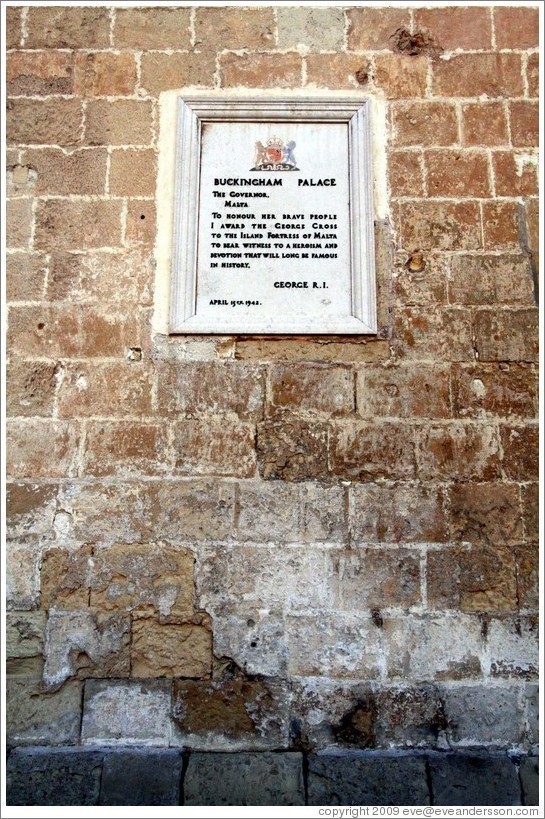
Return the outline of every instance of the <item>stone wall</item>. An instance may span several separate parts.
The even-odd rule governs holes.
[[[317,750],[321,748],[487,748],[533,750],[537,741],[537,216],[538,11],[529,7],[345,8],[116,8],[85,6],[7,8],[8,207],[8,733],[10,745],[168,745],[200,750]],[[164,92],[239,89],[353,91],[382,101],[386,109],[387,211],[376,225],[379,332],[376,337],[169,337],[153,330],[160,94]]]

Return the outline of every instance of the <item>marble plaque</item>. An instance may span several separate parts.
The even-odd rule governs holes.
[[[372,201],[368,104],[357,100],[214,100],[206,99],[179,100],[174,257],[171,328],[173,333],[270,334],[357,334],[376,333]]]

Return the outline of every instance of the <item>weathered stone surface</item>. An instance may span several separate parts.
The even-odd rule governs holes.
[[[508,618],[491,618],[488,625],[487,638],[487,644],[490,661],[490,672],[493,677],[533,679],[538,676],[539,659],[538,654],[539,650],[538,627],[537,617],[510,617]]]
[[[305,337],[302,341],[301,337],[294,337],[289,340],[276,338],[272,341],[266,338],[246,339],[236,339],[236,358],[242,360],[267,362],[276,361],[353,362],[382,361],[388,359],[389,355],[388,343],[383,340],[371,338],[346,341],[331,337],[318,338],[314,337]]]
[[[466,806],[487,805],[520,805],[520,788],[515,766],[509,757],[475,753],[471,755],[451,754],[443,756],[431,756],[429,762],[432,787],[435,805],[459,805]]]
[[[44,641],[44,634],[46,615],[41,611],[15,611],[6,613],[6,627],[5,638],[6,658],[8,662],[13,659],[33,657],[42,653]]]
[[[225,606],[219,611],[213,613],[214,655],[229,658],[248,675],[263,675],[271,677],[286,676],[288,650],[284,616],[282,612],[268,609],[258,609],[253,603],[238,603],[229,607]]]
[[[179,541],[229,540],[232,535],[234,508],[236,495],[235,484],[229,481],[198,480],[159,482],[150,491],[153,505],[151,513],[151,525],[154,536]]]
[[[371,618],[360,614],[339,613],[333,622],[325,612],[312,615],[290,616],[286,618],[286,638],[288,649],[288,672],[295,676],[309,676],[318,675],[366,679],[376,679],[380,674],[382,666],[382,656],[379,630]]]
[[[406,609],[412,606],[419,605],[421,601],[420,552],[408,549],[387,547],[383,548],[345,550],[334,552],[332,556],[335,573],[335,599],[334,607],[347,611],[356,611],[388,609],[397,607]]]
[[[66,98],[56,99],[50,97],[42,100],[21,97],[10,99],[7,103],[6,131],[8,144],[37,144],[67,146],[76,146],[80,140],[82,114],[81,101],[74,98]]]
[[[161,616],[191,614],[193,610],[193,570],[194,558],[192,552],[187,549],[174,548],[160,543],[141,544],[115,544],[108,548],[97,549],[94,553],[90,597],[90,605],[101,610],[153,610]]]
[[[539,685],[535,683],[527,683],[524,688],[522,697],[523,701],[524,715],[524,730],[523,735],[524,743],[532,754],[537,754],[539,749],[540,725],[540,716],[541,698]]]
[[[242,545],[238,546],[210,547],[199,550],[196,582],[198,600],[207,611],[220,613],[225,607],[232,608],[242,603],[247,607],[253,606],[257,609],[268,608],[293,611],[327,607],[332,605],[334,575],[333,550],[326,546],[284,546],[281,550],[275,545]]]
[[[514,549],[517,579],[517,598],[520,609],[532,610],[537,611],[539,608],[539,552],[536,543],[529,543],[524,545],[518,545]]]
[[[28,535],[9,540],[6,545],[6,605],[8,609],[22,610],[35,609],[39,604],[39,565],[43,544],[41,538],[35,535]]]
[[[348,368],[330,365],[294,364],[285,365],[276,365],[271,368],[268,408],[268,414],[274,414],[283,411],[288,411],[300,414],[334,416],[347,414],[353,411],[354,403],[353,374]]]
[[[235,524],[235,530],[237,538],[244,541],[267,542],[274,541],[298,543],[329,541],[339,541],[342,537],[344,522],[343,495],[342,489],[338,487],[327,487],[311,483],[297,484],[247,481],[239,483],[238,512]]]
[[[452,486],[450,493],[451,538],[456,541],[465,541],[490,545],[521,542],[522,536],[521,514],[518,487],[512,484],[491,482],[491,483],[475,483]]]
[[[121,206],[118,200],[90,200],[76,201],[64,199],[39,200],[36,215],[35,247],[40,250],[68,250],[100,248],[111,246],[119,246],[121,242]]]
[[[301,480],[328,478],[327,451],[327,423],[303,421],[296,418],[284,418],[265,421],[257,426],[257,455],[259,472],[264,479]]]
[[[170,682],[166,681],[126,682],[112,681],[88,680],[85,685],[85,694],[82,725],[82,743],[87,745],[91,744],[157,746],[165,746],[169,745],[170,727],[169,717],[170,703]]]
[[[6,512],[7,530],[10,536],[24,536],[29,534],[42,535],[50,532],[53,522],[58,491],[58,486],[54,484],[8,483],[6,487]]]
[[[384,416],[410,418],[416,417],[443,418],[450,416],[449,377],[449,368],[445,366],[431,366],[424,369],[417,365],[408,366],[366,367],[359,370],[357,376],[357,400],[358,412],[361,416],[368,417]]]
[[[302,755],[298,753],[278,753],[274,754],[265,752],[260,754],[244,753],[237,754],[219,753],[195,753],[191,755],[184,782],[185,805],[304,805],[302,762]]]
[[[427,561],[428,606],[433,609],[450,609],[468,612],[516,611],[516,588],[514,555],[507,546],[491,545],[461,545],[428,552]]]
[[[408,687],[402,684],[394,687],[389,687],[379,692],[376,698],[376,747],[413,748],[424,748],[445,747],[447,722],[444,710],[444,703],[442,693],[436,686],[427,684]]]
[[[110,158],[109,191],[113,196],[153,196],[155,191],[157,168],[157,160],[156,151],[151,148],[120,148],[111,151]]]
[[[67,195],[71,194],[82,195],[104,194],[106,182],[107,153],[105,148],[90,148],[82,150],[76,150],[68,155],[60,149],[50,148],[42,149],[27,149],[24,153],[24,162],[37,174],[36,185],[36,194]]]
[[[117,8],[115,16],[115,22],[113,32],[113,43],[116,48],[130,48],[146,50],[151,49],[186,49],[191,45],[189,27],[190,10],[181,8],[168,8],[152,7],[150,8]]]
[[[31,52],[27,51],[17,51],[8,55],[6,66],[6,89],[8,96],[22,95],[27,96],[57,94],[71,94],[73,87],[73,69],[74,55],[66,52],[46,51]]]
[[[533,304],[534,297],[532,276],[528,258],[522,255],[492,255],[486,254],[481,256],[477,255],[462,255],[453,257],[449,282],[449,299],[451,303],[488,305],[499,304]]]
[[[477,250],[481,248],[480,214],[474,202],[441,202],[419,201],[403,203],[400,208],[400,214],[402,229],[402,246],[408,249],[414,248],[443,250]]]
[[[447,515],[445,510],[446,494],[441,488],[423,486],[417,483],[396,482],[376,484],[372,483],[356,485],[350,488],[349,524],[351,536],[355,544],[361,542],[442,542],[448,539]]]
[[[401,306],[397,313],[397,319],[393,347],[400,358],[415,360],[428,360],[432,358],[438,361],[474,361],[474,353],[470,311],[461,307],[430,310],[429,306],[419,305],[414,307]],[[420,244],[417,239],[411,246]]]
[[[460,615],[455,617],[408,617],[396,619],[385,618],[383,628],[384,652],[389,678],[400,680],[417,681],[464,679],[474,677],[482,677],[481,660],[482,648],[481,625],[477,617]]]
[[[130,664],[129,660],[130,626],[129,617],[118,613],[104,613],[91,610],[78,610],[64,611],[53,609],[49,614],[46,631],[44,683],[51,687],[58,686],[71,676],[86,677],[125,677],[129,675]]]
[[[155,495],[150,486],[139,481],[129,482],[120,480],[115,484],[67,482],[63,486],[60,494],[59,507],[62,511],[56,517],[58,538],[69,546],[91,542],[98,545],[126,542],[132,543],[147,542],[151,539],[156,510]]]
[[[153,95],[159,95],[162,91],[179,88],[183,84],[214,88],[216,65],[216,55],[207,48],[202,51],[175,52],[171,53],[151,52],[142,54],[141,73],[141,84],[146,93]]]
[[[415,476],[414,433],[412,428],[398,422],[387,421],[380,423],[369,420],[349,423],[336,421],[330,425],[330,467],[333,474],[348,479],[361,480],[372,480],[380,476],[395,479],[411,478]]]
[[[81,806],[98,804],[103,755],[99,752],[92,753],[84,752],[79,749],[50,751],[44,752],[39,749],[16,749],[10,754],[6,767],[7,803],[11,805],[40,805]]]
[[[6,242],[8,247],[14,249],[24,249],[29,248],[33,222],[32,201],[30,198],[12,198],[7,202],[6,215]]]
[[[475,345],[478,352],[480,361],[493,361],[536,362],[538,349],[537,344],[537,314],[534,308],[515,310],[480,310],[475,313]]]
[[[25,361],[17,357],[12,357],[8,365],[7,380],[7,402],[6,413],[10,416],[51,416],[52,412],[59,369],[57,364],[50,362]]]
[[[6,293],[8,301],[17,301],[36,300],[41,298],[44,286],[47,265],[45,255],[37,253],[22,251],[14,251],[6,254]]]
[[[263,367],[234,361],[220,362],[169,362],[158,364],[158,404],[159,412],[178,417],[197,417],[232,413],[243,419],[259,420],[263,415],[263,408],[265,384],[265,372]]]
[[[250,49],[258,51],[274,47],[275,41],[275,23],[272,8],[254,8],[245,10],[245,14],[241,15],[233,8],[223,8],[210,7],[198,9],[195,18],[195,44],[197,48],[218,51],[228,50]]]
[[[135,55],[129,52],[112,53],[108,52],[92,52],[76,54],[74,78],[74,92],[83,97],[109,95],[113,96],[130,95],[134,93],[137,77]]]
[[[177,727],[175,738],[182,744],[193,749],[213,751],[222,750],[257,750],[281,748],[288,745],[288,721],[289,694],[280,684],[254,678],[246,678],[238,672],[210,682],[200,682],[175,680],[173,690],[173,719]]]
[[[425,805],[430,804],[424,759],[405,756],[376,756],[364,753],[334,756],[326,754],[309,757],[308,791],[308,805]]]
[[[108,47],[109,43],[110,17],[108,8],[78,7],[31,7],[29,11],[27,24],[28,32],[25,42],[26,48],[81,48]]]
[[[398,29],[410,27],[409,9],[403,7],[391,8],[356,7],[348,8],[346,12],[348,20],[348,49],[358,51],[381,50],[393,47],[391,35]]]
[[[220,476],[251,477],[255,474],[256,461],[255,446],[255,428],[252,424],[233,420],[226,420],[216,417],[195,420],[191,419],[173,423],[174,443],[174,473],[194,476],[211,474]]]
[[[277,9],[278,49],[299,49],[318,51],[339,51],[344,45],[345,22],[343,10],[339,8],[307,8],[285,9],[281,7]]]
[[[508,748],[521,742],[521,707],[517,688],[493,687],[489,685],[476,685],[478,686],[444,687],[445,713],[448,722],[448,736],[451,746],[466,747],[472,745],[487,746],[491,748]]]
[[[180,785],[183,760],[181,753],[175,750],[147,751],[132,750],[125,752],[121,751],[105,754],[100,785],[99,805],[180,805]]]
[[[63,418],[97,416],[110,416],[124,417],[129,405],[133,415],[148,415],[151,411],[151,374],[140,362],[125,361],[112,363],[96,363],[80,362],[66,365],[60,372],[60,382],[57,399],[58,416]]]
[[[9,704],[6,713],[7,721],[6,726],[7,740],[10,745],[72,745],[78,743],[81,717],[81,682],[67,682],[55,693],[44,693],[38,681],[33,681],[17,678],[8,678],[6,692]]]
[[[531,480],[537,480],[539,468],[539,428],[537,423],[515,426],[500,424],[500,436],[503,453],[502,466],[507,479],[520,481]]]
[[[419,477],[424,480],[449,479],[460,481],[474,481],[491,480],[500,476],[500,448],[496,426],[490,424],[467,424],[453,423],[448,426],[430,425],[416,431],[416,457],[418,465],[417,469]]]
[[[535,805],[539,805],[539,758],[531,756],[523,758],[520,763],[519,772],[522,788],[522,803],[528,806]]]
[[[74,551],[61,548],[53,548],[45,551],[42,557],[40,580],[40,604],[42,609],[58,608],[63,609],[82,609],[89,605],[90,578],[93,550],[90,545],[85,545]]]
[[[77,425],[60,421],[29,419],[9,419],[6,424],[7,454],[7,473],[9,477],[34,479],[42,477],[50,478],[67,477],[75,473],[79,432]]]
[[[147,618],[133,620],[130,650],[131,666],[131,674],[137,678],[168,677],[205,678],[210,675],[212,660],[212,634],[210,629],[198,623],[163,623]]]
[[[536,418],[538,384],[537,373],[531,365],[511,363],[502,364],[454,365],[452,372],[452,389],[454,414],[460,417],[473,418],[499,417],[503,418],[514,416],[525,418]]]
[[[89,100],[86,109],[85,133],[84,144],[93,145],[150,145],[152,138],[152,106],[150,100],[126,99],[109,100],[105,99]]]
[[[121,420],[99,422],[93,421],[88,424],[84,457],[84,472],[90,476],[108,476],[161,475],[167,471],[168,463],[166,456],[167,440],[167,432],[164,424]]]

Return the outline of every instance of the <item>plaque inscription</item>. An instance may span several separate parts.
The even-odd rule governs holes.
[[[366,111],[359,101],[332,108],[322,101],[309,112],[309,101],[259,102],[253,110],[246,100],[237,106],[185,100],[180,102],[179,154],[173,285],[172,332],[258,334],[331,334],[376,332],[373,269],[373,239]]]

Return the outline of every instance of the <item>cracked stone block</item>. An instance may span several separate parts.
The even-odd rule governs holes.
[[[249,753],[193,753],[190,757],[184,783],[185,805],[276,805],[304,805],[302,755],[298,753]]]
[[[321,754],[309,757],[308,805],[429,805],[430,801],[426,777],[425,758],[405,755],[391,756],[384,754],[367,754],[359,752],[340,755]]]

